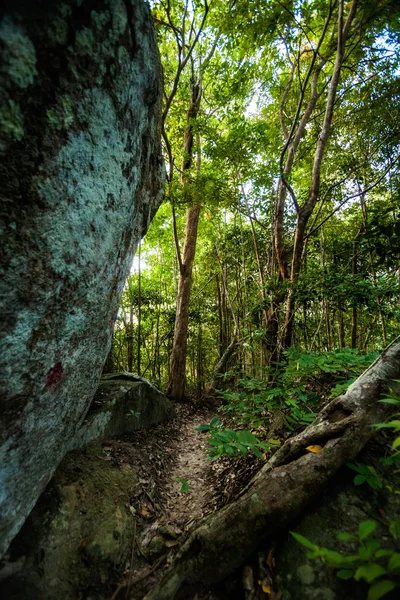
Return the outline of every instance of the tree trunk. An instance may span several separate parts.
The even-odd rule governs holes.
[[[128,372],[133,372],[133,358],[134,354],[133,349],[133,309],[132,304],[129,309],[129,321],[126,327],[127,349],[127,368]]]
[[[181,259],[174,218],[174,227],[175,241],[180,271],[173,347],[171,356],[169,380],[166,394],[174,400],[180,401],[185,399],[186,367],[189,307],[192,279],[192,272],[195,255],[199,217],[201,208],[201,204],[196,204],[187,209],[186,218],[185,238],[182,258]],[[184,155],[182,167],[182,182],[185,186],[185,177],[192,164],[194,139],[193,123],[197,116],[200,106],[202,90],[200,80],[197,83],[193,82],[192,87],[191,99],[187,115],[187,126],[184,136]],[[197,171],[200,172],[200,152],[198,150]]]
[[[345,347],[345,334],[344,323],[342,306],[340,301],[338,305],[337,316],[338,332],[339,348],[342,349]]]
[[[220,376],[224,374],[226,370],[226,367],[230,359],[234,354],[237,349],[238,345],[238,340],[236,335],[230,344],[226,349],[224,353],[216,365],[213,372],[212,380],[207,390],[208,393],[215,391],[218,387],[219,381]]]
[[[192,282],[192,272],[196,246],[198,224],[201,208],[199,204],[191,207],[187,210],[186,227],[186,233],[183,254],[182,266],[179,283],[177,302],[177,307],[173,346],[171,355],[170,378],[168,386],[167,395],[176,400],[183,400],[185,396],[187,346],[189,305]]]
[[[357,308],[353,300],[352,315],[351,340],[351,348],[357,348]],[[358,240],[358,235],[353,244],[352,268],[352,272],[353,282],[355,283],[357,272],[357,262]]]
[[[137,373],[140,377],[141,373],[141,305],[142,301],[141,294],[141,245],[139,242],[138,253],[138,319],[137,342]]]
[[[400,393],[400,383],[392,381],[400,378],[400,336],[382,354],[348,389],[346,393],[331,401],[320,413],[315,421],[300,434],[290,439],[278,450],[244,490],[240,498],[232,504],[206,517],[193,532],[178,554],[174,562],[156,588],[147,596],[147,600],[171,600],[181,591],[201,583],[207,585],[216,583],[241,566],[256,549],[289,525],[294,519],[321,490],[342,465],[355,458],[374,433],[372,424],[384,421],[393,411],[393,405],[378,402],[379,398],[386,393],[389,383],[396,393]],[[323,449],[317,453],[306,452],[306,446],[320,444]]]
[[[294,325],[295,300],[293,292],[293,286],[296,282],[300,273],[305,237],[305,231],[309,220],[319,199],[321,168],[326,146],[330,133],[336,96],[344,55],[346,41],[356,12],[357,0],[351,2],[348,16],[343,26],[343,0],[339,0],[338,38],[335,62],[326,104],[324,119],[317,143],[314,159],[310,190],[307,201],[298,211],[291,270],[291,286],[288,297],[285,322],[284,347],[291,347]]]

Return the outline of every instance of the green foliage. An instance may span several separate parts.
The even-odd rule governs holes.
[[[182,484],[180,489],[180,493],[185,494],[189,493],[189,485],[188,481],[185,478],[179,477],[176,479]]]
[[[363,581],[369,585],[368,600],[377,600],[399,586],[400,558],[400,553],[390,549],[382,549],[379,541],[371,536],[376,531],[376,525],[374,521],[367,520],[360,523],[357,536],[346,532],[340,532],[337,537],[340,542],[352,542],[358,546],[356,553],[348,556],[336,551],[321,547],[296,532],[290,532],[294,539],[309,550],[308,557],[312,559],[319,559],[338,570],[336,574],[340,579],[354,579],[358,581]],[[393,532],[397,533],[397,524],[393,527],[396,522],[392,522],[389,529],[396,540],[398,535],[393,535]]]
[[[372,361],[376,357],[375,353],[363,354],[354,349],[321,353],[306,351],[302,351],[297,348],[291,348],[285,352],[285,361],[280,364],[280,369],[277,373],[270,369],[266,370],[266,375],[275,375],[273,384],[268,384],[265,379],[251,378],[243,378],[238,380],[238,386],[236,390],[222,390],[218,392],[224,403],[219,410],[235,418],[238,422],[256,427],[263,425],[271,412],[278,410],[283,411],[286,417],[286,426],[291,431],[300,426],[306,426],[314,420],[316,413],[310,408],[322,399],[313,389],[313,381],[317,388],[321,378],[328,384],[331,391],[326,394],[336,397],[338,393],[343,393],[348,386]]]
[[[222,428],[219,421],[219,417],[217,416],[211,420],[210,424],[204,424],[197,427],[196,430],[202,432],[207,432],[211,435],[206,439],[209,445],[208,454],[209,459],[214,460],[224,456],[234,457],[247,455],[250,452],[260,459],[264,458],[261,451],[268,452],[272,446],[280,443],[273,440],[266,442],[260,441],[250,430],[241,430],[237,431],[227,428]]]
[[[392,418],[395,417],[400,417],[400,410],[393,415],[384,423],[373,424],[377,429],[386,428],[392,429],[394,433],[400,433],[400,418]],[[392,446],[393,454],[391,458],[392,462],[396,462],[400,460],[400,436],[398,436],[393,440]],[[400,408],[400,397],[393,393],[382,399],[378,401],[382,403],[387,403],[391,404]],[[400,380],[394,380],[398,383],[400,383]]]
[[[139,418],[141,413],[130,409],[126,415],[128,417]]]
[[[373,490],[381,489],[383,486],[382,480],[379,477],[374,467],[360,463],[347,463],[347,466],[358,473],[354,479],[354,485],[361,485],[366,482]]]

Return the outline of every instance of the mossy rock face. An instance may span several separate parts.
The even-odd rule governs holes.
[[[137,483],[137,476],[134,468],[127,464],[122,469],[105,460],[101,445],[97,443],[84,451],[69,453],[62,462],[47,490],[42,496],[21,531],[10,546],[10,563],[22,566],[17,573],[0,583],[0,595],[5,598],[27,600],[41,598],[48,600],[59,598],[67,600],[92,597],[97,598],[107,597],[115,578],[130,556],[134,525],[133,517],[130,510],[130,499]]]
[[[109,348],[120,297],[135,251],[163,197],[165,170],[161,153],[162,72],[150,9],[143,0],[4,0],[0,22],[0,154],[2,257],[0,263],[0,329],[4,332],[0,354],[1,391],[0,418],[0,557],[20,528],[67,451],[91,403]]]

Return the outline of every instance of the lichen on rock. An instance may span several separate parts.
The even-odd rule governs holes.
[[[24,0],[15,4],[7,1],[5,14],[0,25],[0,130],[1,232],[3,239],[1,310],[3,336],[0,362],[2,397],[0,407],[2,426],[0,433],[0,556],[16,533],[52,475],[84,417],[94,393],[106,357],[121,292],[137,245],[162,199],[165,173],[160,150],[161,105],[161,68],[149,9],[142,0],[114,0],[100,5],[94,0],[45,2]]]

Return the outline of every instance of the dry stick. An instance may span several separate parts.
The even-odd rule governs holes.
[[[153,573],[162,563],[165,559],[165,554],[156,561],[152,567],[146,570],[130,581],[130,586],[136,585],[136,584],[145,579]],[[128,586],[128,582],[122,582],[117,588],[113,594],[110,600],[116,600],[121,590]]]
[[[323,488],[344,463],[354,459],[373,434],[372,424],[383,421],[393,413],[393,405],[377,402],[391,385],[395,393],[400,393],[400,383],[395,381],[400,378],[400,335],[365,372],[349,387],[346,393],[329,403],[307,429],[284,444],[255,477],[241,497],[233,503],[203,519],[198,528],[192,533],[179,552],[173,564],[153,591],[147,596],[147,600],[172,600],[183,586],[210,585],[222,580],[230,573],[241,566],[258,546],[275,536],[291,522]],[[321,451],[314,454],[306,451],[305,446],[318,440],[323,446]]]

